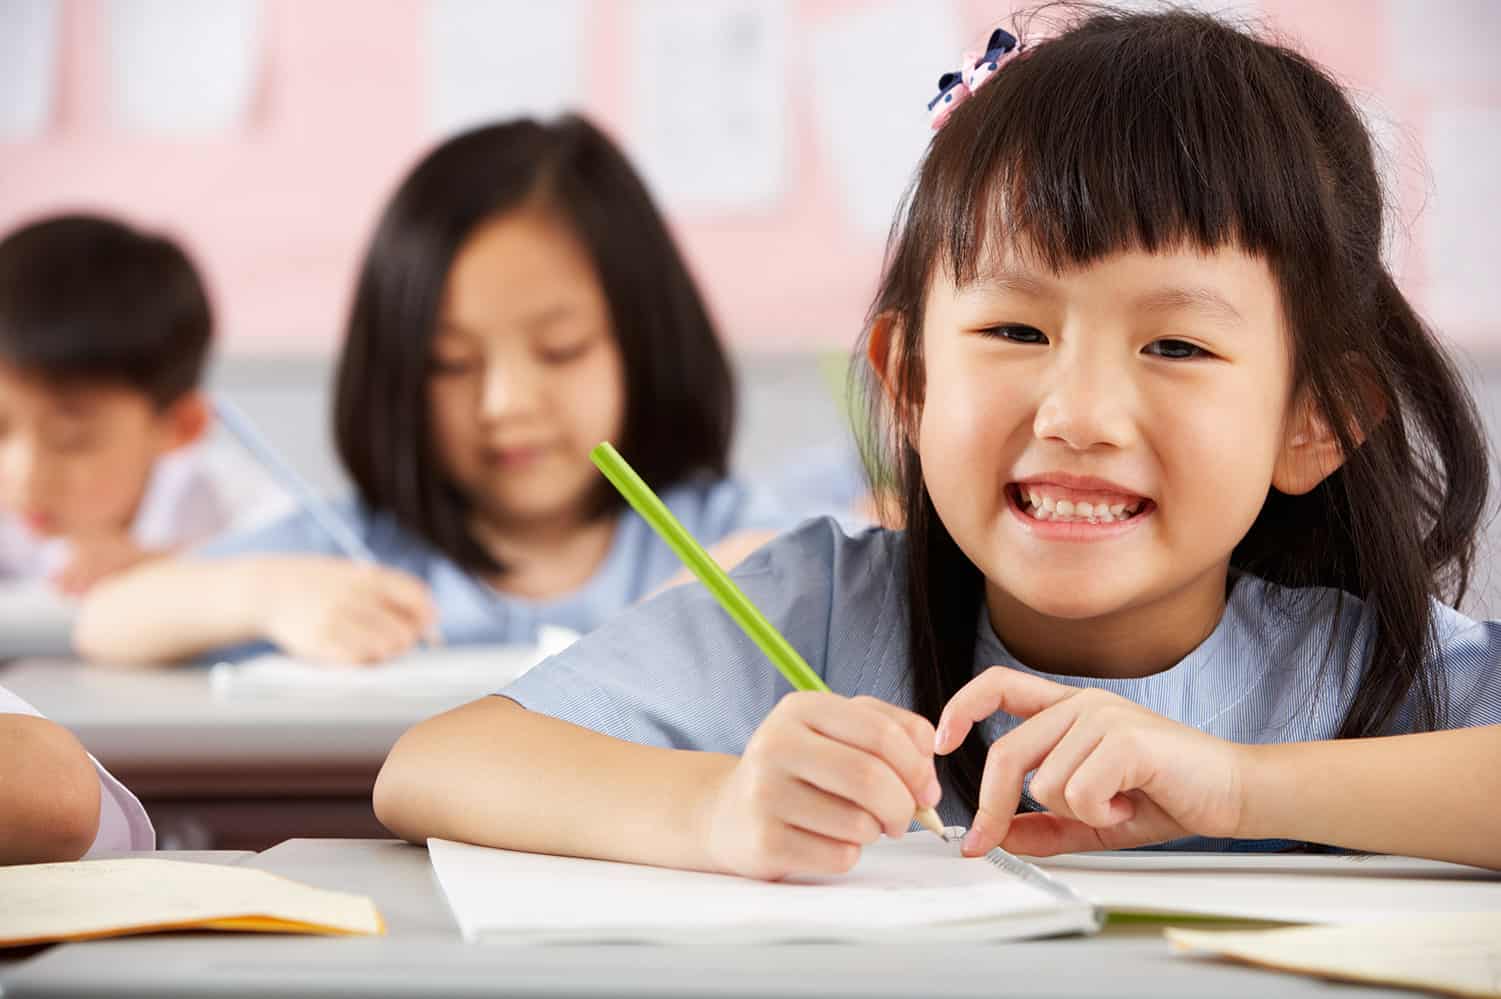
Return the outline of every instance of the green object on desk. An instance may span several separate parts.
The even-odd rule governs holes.
[[[663,539],[715,597],[730,616],[761,649],[796,690],[829,692],[828,686],[705,550],[609,442],[595,446],[590,455],[594,463],[636,511]]]

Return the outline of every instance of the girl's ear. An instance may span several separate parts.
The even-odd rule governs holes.
[[[1273,468],[1272,485],[1286,495],[1300,495],[1308,493],[1341,467],[1345,459],[1343,449],[1320,409],[1305,392],[1297,403],[1283,443]]]
[[[909,392],[903,382],[905,360],[902,343],[902,329],[898,317],[891,313],[882,313],[873,321],[867,343],[867,357],[882,387],[884,393],[902,433],[911,441],[915,436],[913,417],[917,415]]]
[[[1272,485],[1286,495],[1302,495],[1312,490],[1341,467],[1348,458],[1321,408],[1305,388],[1300,396],[1273,471]],[[1355,447],[1362,445],[1375,427],[1387,416],[1386,399],[1368,362],[1362,358],[1352,356],[1347,359],[1364,401],[1364,413],[1352,417],[1348,431]]]
[[[896,356],[897,337],[896,332],[897,318],[889,313],[883,313],[873,320],[867,344],[867,357],[890,403],[894,406],[900,405],[900,396],[895,379],[900,367],[900,358]]]

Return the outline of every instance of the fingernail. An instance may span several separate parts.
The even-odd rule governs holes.
[[[929,782],[924,791],[920,803],[925,807],[931,808],[937,804],[941,798],[942,791],[940,783],[935,777]]]
[[[946,722],[940,724],[935,734],[934,747],[935,753],[943,753],[943,748],[947,743],[948,727]]]
[[[966,833],[962,842],[962,850],[966,853],[972,853],[979,852],[980,836],[978,824],[971,826]]]

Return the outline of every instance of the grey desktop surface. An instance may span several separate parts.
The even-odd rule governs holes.
[[[398,736],[414,723],[458,704],[455,698],[408,696],[215,696],[206,668],[131,669],[84,665],[69,661],[25,660],[0,668],[0,684],[32,703],[48,717],[71,730],[88,749],[118,776],[162,769],[177,772],[224,770],[233,778],[247,771],[350,765],[374,772]]]
[[[387,840],[291,840],[244,863],[325,888],[364,893],[374,897],[388,923],[389,935],[378,938],[320,938],[241,934],[173,934],[67,944],[0,968],[0,993],[7,999],[88,996],[198,996],[222,999],[245,996],[506,996],[529,997],[603,996],[846,997],[853,999],[905,996],[981,997],[1204,997],[1411,997],[1408,991],[1335,985],[1297,976],[1173,955],[1156,929],[1107,930],[1102,936],[988,945],[962,944],[938,947],[823,945],[763,947],[601,945],[509,946],[462,943],[421,849]]]

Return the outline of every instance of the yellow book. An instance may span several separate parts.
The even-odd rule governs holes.
[[[1501,998],[1501,912],[1442,915],[1352,925],[1227,932],[1169,929],[1165,933],[1177,950],[1215,955],[1250,964],[1339,980],[1397,985],[1434,991],[1456,996]]]
[[[0,947],[98,938],[167,930],[200,929],[338,935],[377,935],[385,933],[384,923],[371,898],[315,888],[258,869],[147,858],[130,858],[0,867]]]

